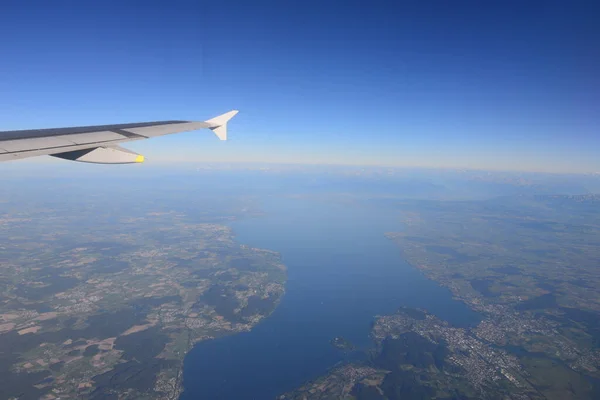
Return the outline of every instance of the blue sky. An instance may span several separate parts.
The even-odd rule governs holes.
[[[241,161],[360,164],[531,170],[567,172],[600,171],[600,47],[599,7],[596,2],[534,1],[251,1],[142,1],[62,2],[8,1],[0,14],[0,77],[0,130],[69,126],[170,119],[206,119],[235,108],[241,111],[230,124],[230,141],[222,144],[207,131],[187,133],[131,144],[127,147],[145,154],[150,162],[205,161]]]

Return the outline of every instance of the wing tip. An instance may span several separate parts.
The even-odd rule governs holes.
[[[215,117],[206,121],[207,123],[211,124],[212,127],[216,127],[221,126],[225,124],[232,118],[236,115],[238,114],[239,110],[232,110],[230,111]]]
[[[238,114],[239,110],[232,110],[226,113],[225,113],[213,118],[205,121],[211,125],[208,129],[211,129],[219,139],[223,141],[227,140],[227,124],[229,120]]]

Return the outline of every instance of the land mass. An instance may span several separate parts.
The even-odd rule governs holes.
[[[330,343],[335,347],[341,350],[350,351],[355,349],[355,347],[351,342],[346,339],[342,337],[336,337],[332,339]]]
[[[393,315],[376,317],[372,332],[375,348],[368,362],[337,367],[328,374],[280,397],[284,399],[398,399],[402,398],[475,399],[595,399],[600,397],[600,276],[597,264],[600,254],[600,211],[597,207],[598,195],[548,195],[506,197],[483,201],[397,201],[395,209],[401,213],[404,229],[400,232],[391,232],[386,235],[398,245],[407,261],[431,279],[448,288],[456,299],[462,301],[482,316],[481,321],[471,327],[456,327],[423,310],[402,309]]]
[[[12,210],[0,215],[0,233],[3,257],[0,280],[0,397],[5,399],[30,398],[55,399],[104,398],[135,399],[177,399],[182,391],[182,370],[184,355],[199,341],[249,330],[274,310],[283,295],[286,271],[277,253],[236,243],[231,229],[221,223],[190,222],[186,214],[170,211],[142,211],[133,216],[98,218],[92,208],[87,213],[60,213],[51,208],[33,213]]]

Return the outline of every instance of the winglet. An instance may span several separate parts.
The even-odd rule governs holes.
[[[209,128],[213,131],[220,140],[227,140],[227,124],[229,120],[235,116],[238,112],[238,110],[233,110],[218,116],[214,118],[207,120],[206,123],[210,124]]]

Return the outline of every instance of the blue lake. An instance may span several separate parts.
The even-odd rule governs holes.
[[[424,277],[420,272],[403,261],[399,249],[384,236],[385,232],[402,230],[396,211],[376,207],[334,204],[323,201],[271,197],[264,202],[265,217],[236,221],[232,226],[240,243],[280,252],[289,272],[285,296],[274,313],[249,332],[199,343],[187,355],[184,365],[184,400],[197,399],[271,399],[323,374],[346,357],[329,343],[334,336],[342,336],[362,348],[370,346],[369,334],[374,315],[393,313],[400,305],[423,308],[456,325],[464,326],[478,322],[479,316],[460,302],[453,300],[449,291]]]

